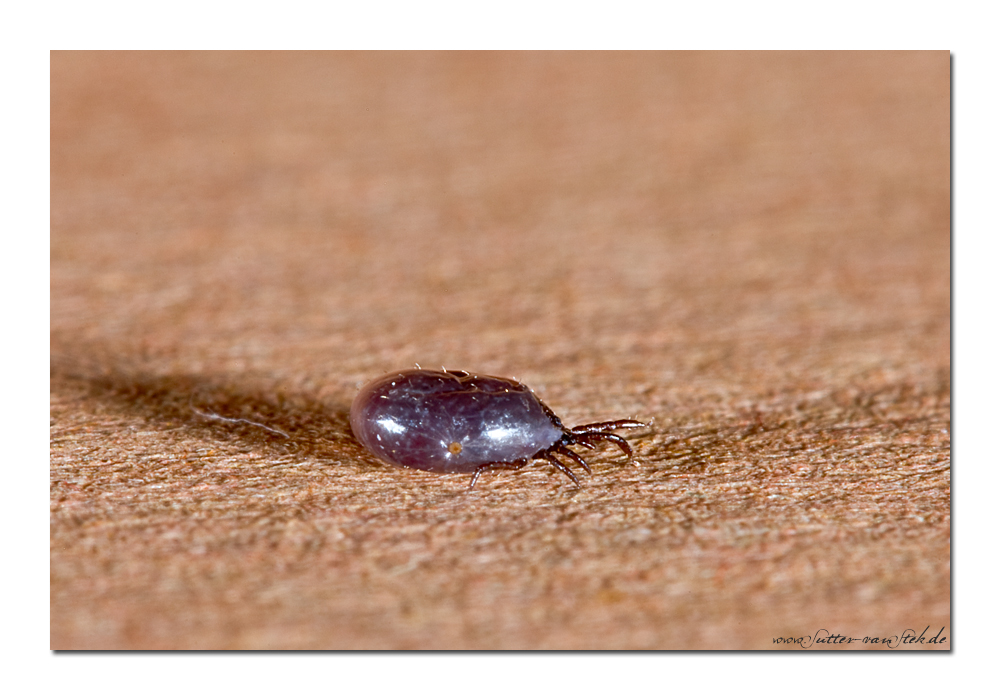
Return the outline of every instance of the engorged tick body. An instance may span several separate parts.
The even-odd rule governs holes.
[[[534,458],[547,459],[578,486],[580,482],[571,469],[554,456],[559,453],[591,473],[587,462],[566,446],[576,444],[592,448],[600,441],[612,441],[631,459],[633,452],[625,439],[608,431],[618,429],[644,427],[644,423],[629,419],[587,424],[568,429],[552,411],[526,386],[515,380],[460,371],[412,369],[388,374],[364,385],[352,404],[350,419],[353,432],[360,442],[378,458],[393,465],[436,472],[473,473],[470,489],[485,470],[499,468],[518,469]]]

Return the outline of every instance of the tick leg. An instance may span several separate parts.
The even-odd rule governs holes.
[[[559,461],[550,453],[546,453],[541,456],[551,462],[558,469],[574,482],[578,489],[582,487],[578,479],[571,469]]]
[[[477,482],[481,474],[487,469],[489,465],[484,465],[477,468],[473,476],[469,485],[468,490],[472,490]]]
[[[592,474],[592,471],[586,461],[579,455],[575,452],[561,445],[553,449],[558,452],[569,457],[585,470],[588,474]]]
[[[597,449],[597,443],[589,439],[584,435],[574,435],[572,444],[577,444],[593,449]]]
[[[513,470],[517,470],[523,467],[528,463],[529,459],[522,459],[511,462],[493,462],[484,464],[477,467],[468,488],[470,490],[475,486],[481,474],[488,470],[498,470],[502,469]]]
[[[632,459],[634,455],[631,447],[625,439],[612,433],[597,431],[578,436],[575,436],[578,442],[592,446],[594,442],[607,441],[612,442],[618,446],[623,452],[627,458]]]
[[[637,421],[629,419],[622,419],[620,420],[608,421],[581,425],[573,427],[570,432],[574,434],[578,434],[598,432],[619,429],[627,429],[643,427],[647,427],[647,424]]]

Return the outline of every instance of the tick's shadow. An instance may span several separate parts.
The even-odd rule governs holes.
[[[238,377],[215,378],[185,374],[167,375],[117,368],[85,368],[79,363],[66,363],[54,359],[51,366],[51,383],[66,389],[84,401],[94,401],[106,411],[139,418],[163,430],[180,431],[199,438],[239,444],[241,448],[269,453],[328,459],[335,456],[364,459],[364,449],[354,440],[349,423],[349,406],[342,400],[320,400],[316,396],[265,386],[251,386],[240,382]]]

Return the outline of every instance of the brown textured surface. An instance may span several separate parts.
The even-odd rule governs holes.
[[[778,635],[898,635],[907,628],[950,628],[949,243],[949,55],[933,54],[52,54],[52,647],[57,648],[773,648]],[[466,477],[413,473],[377,464],[351,439],[346,411],[360,381],[415,363],[519,377],[569,423],[633,416],[655,424],[631,435],[640,462],[625,465],[611,446],[595,454],[581,491],[540,462],[518,473],[490,473],[469,493]],[[194,409],[262,422],[291,436],[200,417]]]

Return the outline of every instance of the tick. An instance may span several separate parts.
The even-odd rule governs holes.
[[[633,452],[628,442],[611,430],[645,427],[644,423],[629,419],[606,421],[566,428],[558,417],[525,385],[515,380],[460,371],[411,369],[385,375],[366,384],[352,403],[350,421],[355,436],[376,457],[392,465],[435,472],[473,474],[469,489],[474,486],[482,473],[490,469],[519,469],[533,459],[546,459],[579,487],[579,480],[570,467],[555,456],[566,458],[591,474],[589,464],[570,445],[595,448],[599,442],[612,442],[631,460]]]

